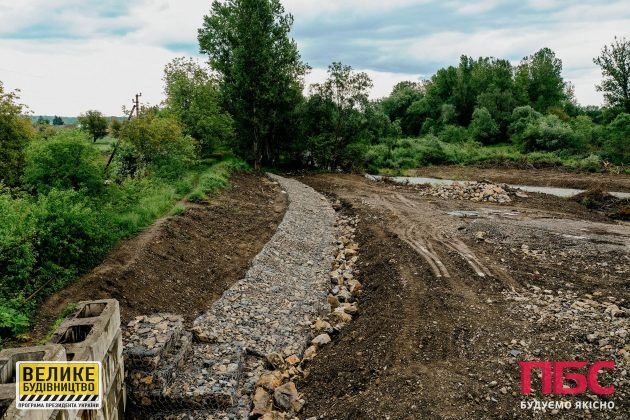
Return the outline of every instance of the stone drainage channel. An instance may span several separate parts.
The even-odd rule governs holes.
[[[131,417],[171,419],[224,418],[254,418],[273,419],[296,418],[305,403],[293,382],[303,376],[305,364],[358,312],[356,300],[363,286],[353,277],[353,267],[358,257],[358,246],[353,240],[357,219],[337,215],[325,197],[300,182],[269,174],[288,195],[289,203],[285,216],[276,233],[256,257],[244,278],[235,284],[201,316],[194,321],[192,331],[185,331],[182,317],[168,314],[141,316],[130,322],[125,332],[125,368],[127,372]]]

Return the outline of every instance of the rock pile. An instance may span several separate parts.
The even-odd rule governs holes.
[[[358,298],[362,291],[362,285],[356,278],[354,268],[358,259],[358,245],[354,240],[358,217],[339,216],[337,220],[338,229],[337,250],[330,274],[330,292],[327,298],[329,309],[328,314],[318,318],[310,325],[311,335],[310,344],[304,352],[287,356],[281,353],[273,353],[266,355],[267,369],[259,376],[253,398],[250,418],[260,418],[266,420],[295,418],[306,402],[298,392],[294,382],[308,374],[308,362],[314,358],[319,350],[331,342],[333,337],[352,320],[353,315],[358,312]]]
[[[459,200],[469,200],[475,202],[490,202],[502,204],[511,202],[514,197],[526,198],[527,195],[505,184],[495,184],[488,181],[483,181],[479,182],[474,181],[470,182],[456,182],[450,185],[446,185],[432,186],[426,189],[419,190],[420,195]]]

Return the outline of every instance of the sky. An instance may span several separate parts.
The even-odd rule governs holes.
[[[283,0],[285,7],[295,18],[292,34],[299,46],[303,58],[313,69],[306,81],[310,84],[325,79],[327,66],[334,61],[341,61],[369,74],[374,82],[371,98],[385,97],[398,81],[428,79],[438,68],[457,64],[461,55],[505,57],[515,63],[543,47],[551,47],[563,61],[565,79],[574,82],[577,100],[584,105],[602,105],[602,96],[594,89],[602,74],[592,60],[616,36],[630,37],[630,0],[571,1],[564,0]],[[121,115],[122,105],[130,106],[132,95],[142,91],[143,101],[154,104],[162,100],[162,75],[164,66],[175,57],[190,56],[205,60],[198,52],[197,31],[210,8],[210,0],[0,0],[0,79],[8,90],[20,89],[23,103],[27,104],[33,114],[74,116],[89,109],[97,109],[108,115]]]

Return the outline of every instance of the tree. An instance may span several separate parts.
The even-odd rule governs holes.
[[[521,105],[530,105],[539,112],[546,112],[548,108],[555,106],[560,106],[565,97],[565,85],[562,75],[562,61],[556,57],[554,52],[548,48],[543,48],[534,54],[522,60],[516,71],[515,80],[515,87],[517,91],[517,96]]]
[[[48,140],[33,142],[27,152],[27,163],[23,178],[25,184],[41,194],[46,194],[53,188],[66,190],[70,189],[77,190],[84,189],[91,194],[95,194],[103,189],[104,173],[104,166],[98,150],[89,143],[86,133],[76,130],[61,130]]]
[[[209,155],[221,144],[225,144],[233,138],[233,121],[230,115],[222,110],[220,106],[220,93],[218,83],[211,75],[209,69],[204,68],[192,59],[176,58],[166,66],[164,72],[166,113],[175,117],[183,127],[184,133],[199,141],[202,155]]]
[[[630,114],[625,113],[617,116],[615,120],[607,128],[608,133],[606,145],[606,151],[609,158],[618,164],[625,165],[630,164]]]
[[[594,59],[594,63],[601,67],[604,80],[597,86],[597,90],[604,93],[604,97],[608,105],[621,107],[626,113],[630,113],[630,40],[615,37],[614,42],[609,46],[604,46],[600,56]]]
[[[62,118],[58,116],[54,116],[53,121],[52,119],[52,124],[56,126],[59,126],[64,125],[64,122]]]
[[[37,122],[38,125],[50,125],[50,120],[47,120],[49,119],[42,117],[44,116],[39,116]]]
[[[500,131],[498,125],[487,109],[482,107],[483,108],[477,108],[473,113],[470,129],[472,135],[475,140],[480,142],[483,144],[491,144],[496,142]]]
[[[19,99],[18,95],[19,91],[11,92],[5,92],[2,82],[0,82],[0,182],[12,186],[17,185],[25,163],[25,149],[30,141],[35,135],[30,118],[21,116],[25,110],[24,106],[18,103]]]
[[[327,80],[321,84],[315,84],[311,86],[312,97],[308,101],[316,104],[320,109],[325,125],[316,136],[311,136],[311,153],[320,157],[316,163],[319,167],[331,168],[339,164],[339,158],[346,147],[352,142],[358,139],[358,135],[362,128],[363,120],[363,114],[369,104],[369,91],[373,85],[371,80],[366,73],[353,71],[351,66],[336,62],[329,66]]]
[[[122,128],[122,124],[120,120],[116,117],[111,117],[109,125],[109,133],[112,137],[117,138],[121,137],[120,136],[120,132]]]
[[[92,137],[94,143],[99,139],[104,137],[107,135],[108,123],[106,119],[100,111],[90,110],[83,114],[78,117],[78,121],[81,129],[87,131]]]
[[[232,0],[222,1],[214,0],[210,14],[205,16],[203,25],[199,32],[200,51],[209,55],[210,66],[219,74],[224,108],[233,116],[237,133],[236,150],[253,161],[256,169],[264,162],[274,163],[278,158],[282,148],[289,140],[285,136],[285,128],[292,123],[291,114],[301,99],[302,79],[308,68],[302,63],[295,40],[288,38],[294,18],[285,12],[280,0]]]
[[[413,121],[408,118],[407,111],[412,104],[422,99],[424,95],[424,89],[422,84],[408,81],[404,81],[397,84],[394,88],[390,96],[381,101],[381,106],[383,111],[389,118],[391,122],[400,121],[403,134],[409,135],[414,134],[413,131],[414,126]]]

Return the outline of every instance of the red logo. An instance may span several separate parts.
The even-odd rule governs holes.
[[[531,394],[531,374],[533,369],[541,369],[542,373],[542,393],[546,395],[551,394],[561,395],[574,394],[581,394],[585,392],[587,388],[592,392],[599,395],[608,395],[615,392],[614,386],[606,387],[601,386],[598,379],[600,372],[604,369],[615,369],[615,361],[599,361],[594,363],[586,369],[589,363],[581,361],[557,362],[524,361],[519,363],[521,370],[521,393],[527,395]],[[565,380],[573,381],[575,385],[571,387],[566,386]],[[586,375],[575,371],[578,370],[587,371]]]

